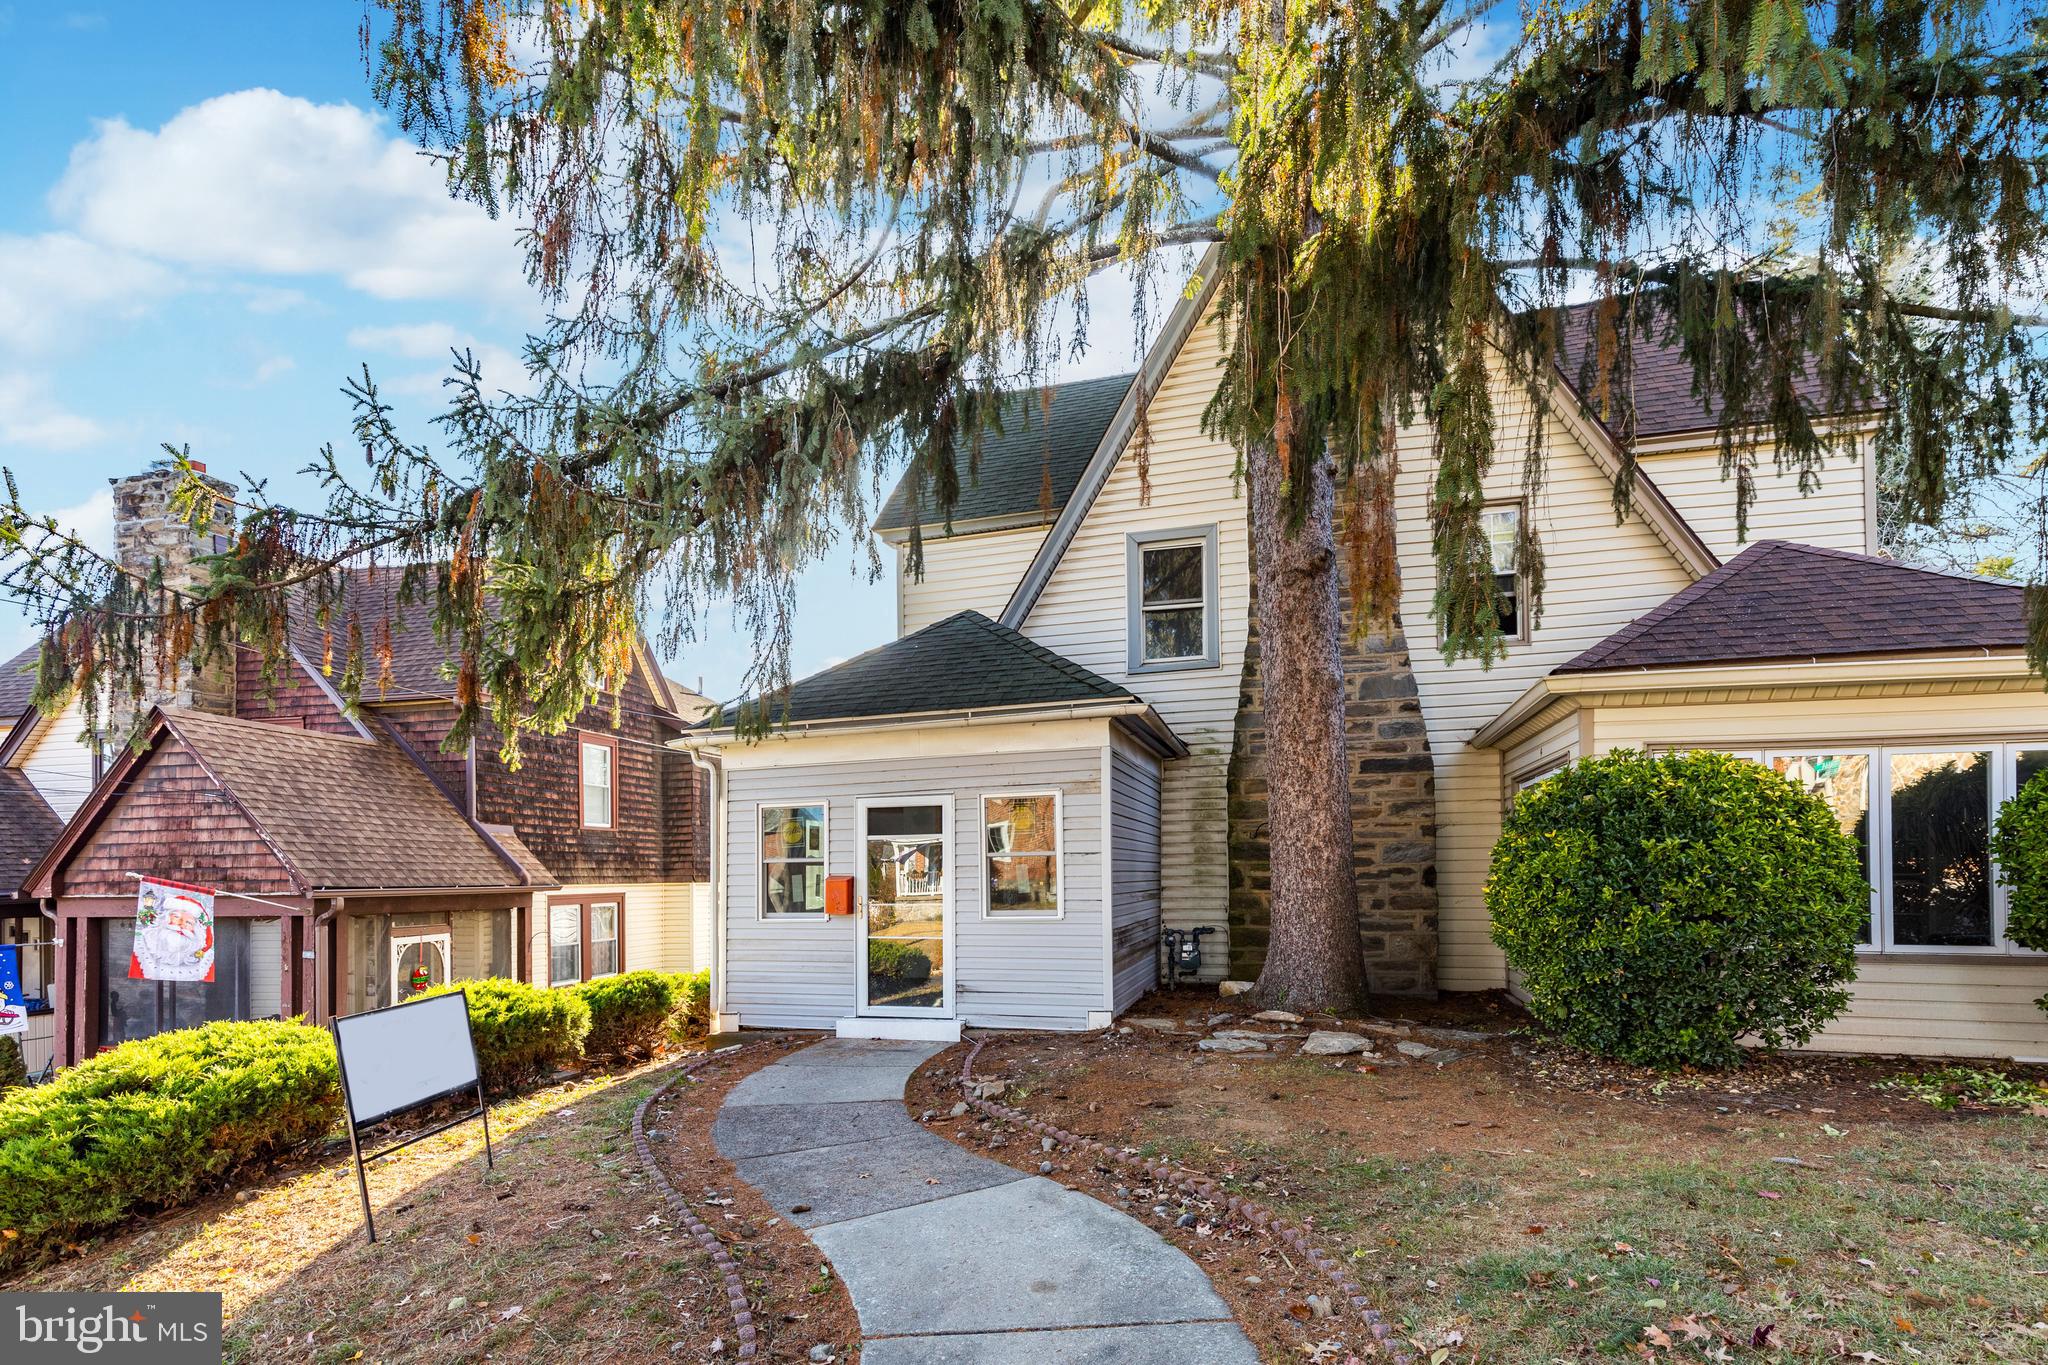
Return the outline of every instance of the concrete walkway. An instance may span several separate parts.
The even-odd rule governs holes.
[[[864,1328],[863,1365],[1184,1365],[1255,1365],[1259,1357],[1199,1268],[1151,1229],[1088,1196],[965,1151],[910,1119],[901,1098],[911,1072],[944,1045],[829,1039],[754,1073],[729,1092],[713,1130],[717,1147],[781,1214],[808,1232],[846,1285]]]

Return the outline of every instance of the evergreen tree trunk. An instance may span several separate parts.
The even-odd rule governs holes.
[[[1253,996],[1260,1004],[1291,1009],[1349,1011],[1361,1006],[1366,991],[1359,933],[1345,736],[1345,699],[1340,652],[1342,623],[1335,537],[1333,471],[1327,458],[1295,451],[1291,462],[1295,477],[1310,479],[1300,524],[1290,526],[1280,453],[1272,440],[1253,445],[1246,459],[1262,686],[1268,738],[1266,758],[1271,881],[1270,944]]]

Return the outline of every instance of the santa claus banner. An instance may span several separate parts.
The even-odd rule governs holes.
[[[0,945],[0,1036],[18,1035],[26,1031],[28,1015],[20,977],[20,948],[16,945]]]
[[[129,975],[131,979],[164,981],[213,982],[215,963],[214,918],[214,889],[143,877],[139,889]]]

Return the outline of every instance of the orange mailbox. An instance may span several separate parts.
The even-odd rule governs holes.
[[[851,915],[853,911],[853,896],[854,878],[849,875],[836,875],[825,878],[825,912],[829,915]]]

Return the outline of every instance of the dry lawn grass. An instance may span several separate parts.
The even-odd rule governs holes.
[[[656,1189],[645,1181],[629,1137],[633,1109],[662,1079],[664,1067],[645,1067],[557,1085],[492,1107],[496,1170],[485,1174],[481,1126],[468,1123],[372,1165],[370,1181],[381,1241],[373,1248],[364,1239],[353,1165],[345,1154],[279,1170],[226,1197],[159,1217],[103,1241],[80,1256],[22,1277],[9,1289],[218,1290],[225,1296],[227,1358],[230,1362],[707,1360],[720,1336],[732,1351],[732,1323],[718,1277]],[[765,1050],[730,1065],[726,1084],[777,1054]]]
[[[1192,1039],[1141,1031],[1128,1035],[1000,1035],[981,1053],[976,1075],[1010,1078],[1005,1102],[1079,1132],[1174,1159],[1281,1209],[1350,1263],[1388,1314],[1436,1365],[1622,1358],[1873,1362],[2048,1361],[2048,1120],[2026,1115],[1944,1114],[1883,1084],[1918,1064],[1787,1059],[1728,1076],[1661,1077],[1597,1064],[1521,1038],[1467,1046],[1451,1065],[1363,1065],[1349,1058],[1222,1057],[1195,1052]],[[1268,1358],[1302,1360],[1331,1338],[1357,1340],[1341,1321],[1288,1321],[1289,1305],[1256,1314]],[[1259,1274],[1261,1294],[1302,1291],[1287,1277],[1234,1268],[1205,1244],[1133,1200],[1134,1208],[1220,1274]],[[1221,1009],[1213,995],[1148,1000],[1136,1013],[1206,1015]],[[1432,1009],[1433,1023],[1504,1026],[1501,1014],[1467,1020]]]

